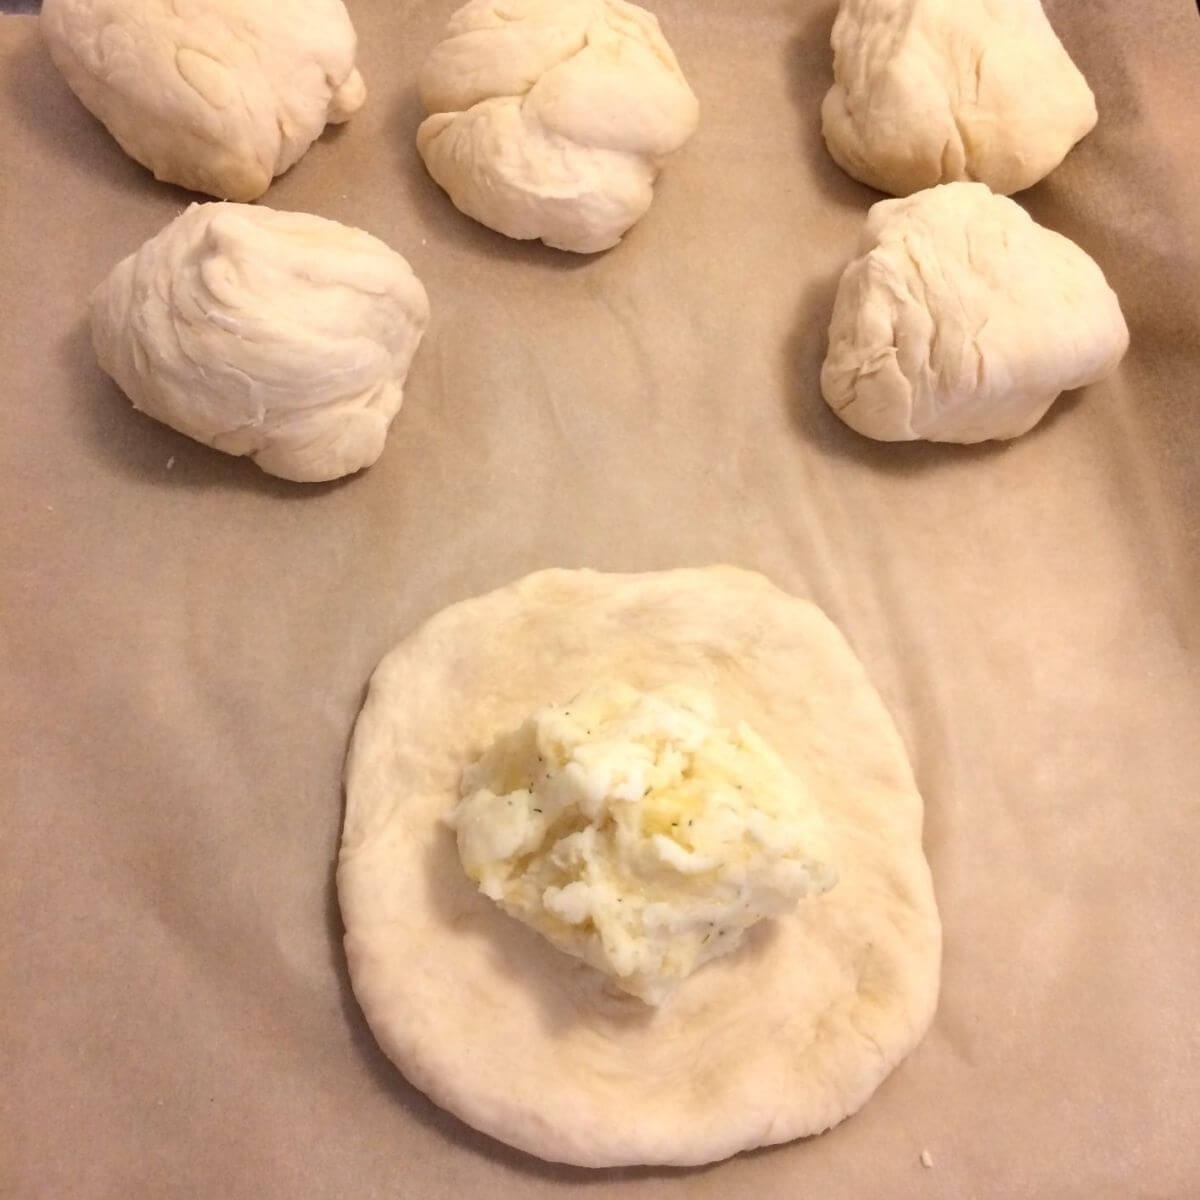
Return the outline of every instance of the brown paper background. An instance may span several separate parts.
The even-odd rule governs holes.
[[[3,834],[0,840],[0,1195],[7,1197],[762,1197],[1187,1197],[1200,1195],[1200,1077],[1197,831],[1200,827],[1200,527],[1197,380],[1200,367],[1200,24],[1189,0],[1056,2],[1047,10],[1099,96],[1100,127],[1023,203],[1098,259],[1123,301],[1133,346],[1114,379],[1061,401],[1040,428],[1014,444],[976,448],[872,445],[838,424],[819,399],[818,372],[835,282],[874,194],[841,174],[822,150],[817,105],[829,82],[832,3],[661,0],[656,9],[704,107],[700,132],[664,172],[652,211],[615,252],[585,259],[508,241],[456,214],[416,158],[414,71],[453,3],[355,2],[369,105],[273,186],[265,201],[361,225],[405,253],[430,291],[434,316],[383,459],[357,479],[316,488],[278,482],[136,415],[93,363],[83,320],[88,289],[190,199],[128,161],[52,71],[31,17],[0,17],[0,427]],[[410,1089],[376,1049],[349,991],[333,887],[344,749],[370,671],[389,646],[441,606],[548,565],[638,570],[715,561],[754,567],[821,604],[848,635],[899,722],[927,803],[927,846],[945,925],[944,996],[930,1035],[862,1112],[828,1135],[695,1172],[586,1172],[540,1164],[470,1131]]]

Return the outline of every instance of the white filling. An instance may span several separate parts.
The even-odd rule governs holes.
[[[712,700],[694,689],[677,686],[644,693],[622,684],[591,688],[564,705],[540,708],[516,730],[503,734],[462,774],[460,800],[453,817],[463,867],[483,893],[566,951],[613,977],[620,988],[656,1004],[702,963],[736,949],[745,931],[762,918],[786,911],[803,897],[832,888],[837,876],[825,862],[821,814],[781,758],[743,722],[733,729],[719,728]]]

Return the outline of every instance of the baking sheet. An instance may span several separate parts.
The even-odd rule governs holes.
[[[83,320],[88,289],[191,199],[128,161],[56,77],[30,17],[0,16],[0,489],[0,744],[6,765],[0,887],[0,1196],[413,1197],[627,1197],[1183,1197],[1200,1194],[1199,876],[1194,867],[1200,816],[1200,502],[1198,498],[1200,26],[1189,0],[1046,5],[1098,97],[1101,125],[1048,180],[1022,197],[1034,215],[1096,256],[1122,299],[1133,347],[1114,379],[1061,401],[1038,430],[1009,446],[876,446],[841,426],[819,400],[818,373],[833,290],[874,193],[843,176],[823,152],[817,107],[830,78],[831,3],[664,0],[655,7],[703,105],[702,129],[663,174],[653,209],[616,251],[585,259],[508,241],[456,214],[416,158],[414,72],[453,3],[352,2],[370,101],[346,127],[328,135],[265,198],[364,227],[405,253],[429,289],[434,316],[383,459],[360,478],[317,488],[278,482],[136,415],[93,363]],[[753,567],[820,604],[848,635],[899,722],[927,802],[927,845],[946,929],[943,1000],[931,1034],[862,1112],[826,1136],[691,1172],[586,1172],[540,1164],[469,1130],[411,1090],[376,1049],[349,991],[333,886],[345,744],[371,668],[392,643],[441,606],[548,565],[637,570],[716,561]]]

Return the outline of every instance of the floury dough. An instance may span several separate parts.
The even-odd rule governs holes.
[[[385,657],[372,679],[347,761],[345,818],[337,879],[352,985],[376,1039],[412,1083],[477,1129],[543,1158],[594,1167],[633,1164],[694,1164],[823,1131],[858,1109],[924,1034],[936,1007],[940,962],[940,924],[921,840],[923,809],[897,730],[844,639],[819,609],[738,568],[716,567],[629,575],[551,569],[442,611]],[[563,952],[483,895],[461,867],[453,822],[466,768],[543,704],[561,704],[600,681],[636,689],[695,688],[712,698],[715,725],[734,730],[743,721],[779,754],[821,816],[825,840],[821,853],[837,870],[837,886],[753,927],[735,952],[705,963],[656,1008],[616,989],[604,974]]]
[[[698,105],[653,14],[621,0],[474,0],[455,13],[421,72],[418,86],[428,117],[418,129],[417,146],[430,173],[460,210],[491,228],[516,239],[539,239],[557,248],[588,254],[612,247],[649,208],[660,163],[691,136],[698,121]]]
[[[858,257],[845,269],[836,294],[821,385],[825,400],[843,421],[865,436],[890,441],[919,439],[966,443],[1017,437],[1035,426],[1061,392],[1095,383],[1113,371],[1127,349],[1129,336],[1119,303],[1098,265],[1072,241],[1035,223],[1019,205],[977,183],[953,183],[874,205],[869,211]]]
[[[304,482],[331,480],[371,465],[381,454],[389,426],[401,406],[403,382],[430,315],[425,291],[402,256],[368,233],[315,216],[231,203],[195,204],[116,267],[91,297],[92,340],[100,363],[141,411],[225,453],[250,456],[265,472]]]
[[[824,138],[833,157],[851,177],[898,197],[945,182],[978,180],[1004,195],[1028,188],[1052,171],[1098,120],[1093,93],[1057,37],[1038,0],[841,0],[832,35],[834,83],[822,105]]]
[[[128,154],[151,170],[158,179],[221,198],[247,202],[264,194],[273,178],[292,167],[329,123],[345,121],[365,100],[365,84],[355,67],[356,35],[342,0],[187,0],[43,0],[40,25],[52,59],[77,97],[108,129]]]

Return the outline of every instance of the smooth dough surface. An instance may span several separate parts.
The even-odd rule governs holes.
[[[558,248],[587,254],[612,247],[649,208],[660,163],[690,137],[698,121],[698,105],[653,14],[620,0],[473,0],[455,13],[422,70],[418,88],[429,117],[420,125],[416,143],[431,175],[461,211],[489,227],[516,239],[538,239]]]
[[[260,205],[210,203],[193,205],[114,269],[91,297],[92,341],[100,363],[141,411],[191,437],[226,453],[250,456],[266,473],[301,482],[331,480],[371,465],[381,454],[388,429],[402,403],[404,379],[430,316],[426,292],[403,257],[364,231],[305,213],[279,212]]]
[[[250,201],[264,194],[274,177],[291,168],[329,123],[345,121],[365,100],[365,84],[355,67],[356,35],[341,0],[63,0],[43,0],[40,25],[52,59],[77,97],[107,128],[129,155],[150,169],[158,179],[226,199]]]
[[[385,657],[373,677],[347,762],[347,808],[337,874],[353,988],[378,1042],[414,1085],[476,1128],[543,1158],[590,1166],[700,1163],[825,1130],[859,1108],[924,1033],[935,1009],[940,965],[940,925],[921,841],[922,805],[896,729],[844,639],[820,611],[745,570],[717,567],[633,575],[550,570],[444,610]],[[605,677],[646,689],[678,683],[705,687],[718,701],[722,721],[750,721],[813,790],[823,813],[838,886],[784,917],[758,924],[738,951],[705,965],[659,1009],[617,991],[599,974],[498,909],[463,873],[447,817],[455,807],[462,767],[539,703],[562,699]]]
[[[1095,383],[1114,370],[1127,349],[1129,336],[1119,303],[1098,265],[1072,241],[1035,223],[1019,205],[975,182],[939,186],[903,199],[880,201],[869,210],[859,254],[844,271],[836,295],[821,383],[826,402],[849,426],[871,438],[890,441],[920,439],[966,443],[1017,437],[1035,426],[1061,392]]]
[[[823,136],[834,159],[852,177],[898,197],[944,182],[978,179],[1004,195],[1027,188],[1051,172],[1098,120],[1093,94],[1054,32],[1038,0],[841,0],[832,35],[835,80],[822,105]]]

